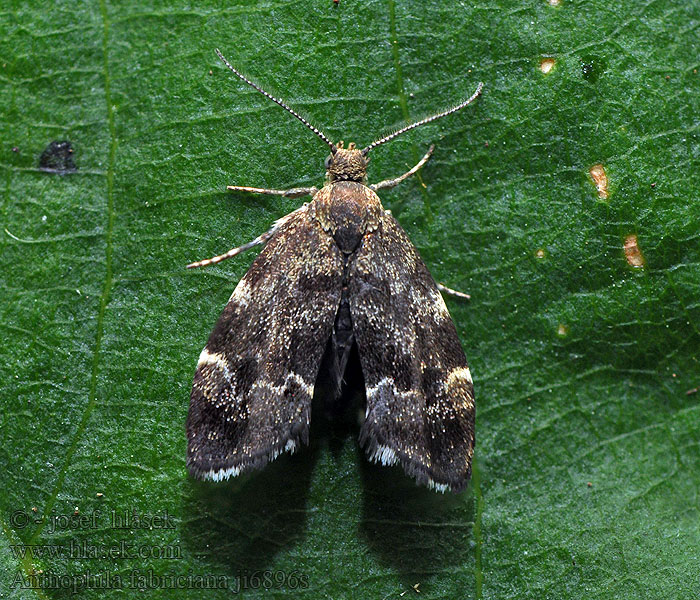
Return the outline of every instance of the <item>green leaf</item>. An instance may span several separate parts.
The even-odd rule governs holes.
[[[1,215],[0,375],[1,379],[0,592],[5,598],[140,597],[139,585],[161,598],[228,598],[239,583],[252,598],[530,598],[696,598],[700,592],[700,408],[700,281],[699,6],[697,2],[536,1],[495,3],[360,1],[249,2],[224,3],[10,3],[0,11],[0,146]],[[220,311],[253,257],[249,255],[194,273],[183,266],[252,239],[299,204],[294,200],[226,194],[226,184],[284,187],[321,184],[326,147],[285,112],[237,80],[214,57],[216,46],[240,68],[300,111],[332,138],[367,144],[390,127],[457,103],[484,80],[485,94],[475,105],[375,150],[370,175],[375,181],[402,173],[435,141],[436,153],[420,175],[381,196],[412,238],[437,280],[472,294],[471,303],[448,300],[475,378],[478,413],[474,481],[464,495],[441,496],[416,487],[401,471],[368,464],[352,435],[337,436],[316,426],[309,450],[280,458],[260,473],[219,485],[194,483],[186,474],[184,424],[195,361]],[[70,140],[77,171],[62,175],[39,170],[39,157],[51,141]],[[118,529],[110,520],[111,512],[162,518]],[[600,198],[589,171],[599,164],[607,175],[607,198]],[[195,590],[198,582],[230,589]],[[546,75],[541,61],[555,61]]]

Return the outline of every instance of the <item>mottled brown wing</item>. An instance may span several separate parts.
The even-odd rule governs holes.
[[[264,465],[284,451],[293,451],[302,442],[307,443],[313,389],[326,343],[331,333],[341,294],[343,259],[332,238],[326,234],[305,208],[286,217],[236,288],[212,332],[200,359],[195,373],[187,424],[188,449],[187,464],[191,473],[200,478],[220,480]]]
[[[408,474],[421,483],[441,491],[463,489],[470,475],[474,441],[474,402],[472,382],[465,356],[449,313],[433,279],[404,231],[390,214],[384,212],[377,231],[367,233],[350,266],[348,287],[351,314],[366,386],[367,405],[366,418],[361,430],[360,440],[372,460],[388,464],[400,463]]]

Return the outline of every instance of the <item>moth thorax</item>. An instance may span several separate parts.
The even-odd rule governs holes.
[[[361,240],[368,228],[374,227],[382,212],[381,204],[375,193],[360,182],[337,181],[321,190],[314,198],[314,207],[318,219],[325,231],[333,237],[339,249],[347,254],[352,253],[359,245]]]
[[[329,158],[327,162],[327,176],[329,182],[338,181],[352,181],[365,183],[366,179],[366,170],[369,159],[363,155],[361,150],[356,149],[354,143],[350,143],[347,149],[343,148],[343,142],[339,142],[337,149]]]

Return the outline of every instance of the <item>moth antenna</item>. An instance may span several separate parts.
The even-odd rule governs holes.
[[[475,92],[467,99],[461,103],[441,113],[435,114],[410,124],[380,139],[373,142],[361,151],[363,155],[368,154],[370,150],[384,143],[389,141],[406,132],[415,128],[456,112],[467,106],[480,96],[483,88],[483,83],[479,82]]]
[[[265,96],[283,108],[303,123],[308,128],[321,138],[325,143],[329,145],[333,154],[337,151],[336,146],[331,142],[329,138],[281,100],[276,98],[247,78],[230,64],[217,48],[215,51],[221,61],[237,76],[246,83]]]

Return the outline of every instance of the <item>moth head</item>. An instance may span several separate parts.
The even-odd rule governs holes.
[[[355,148],[355,142],[351,142],[346,150],[343,141],[340,141],[325,160],[326,178],[328,182],[339,181],[352,181],[365,183],[367,178],[366,175],[367,166],[369,159],[363,151]]]

